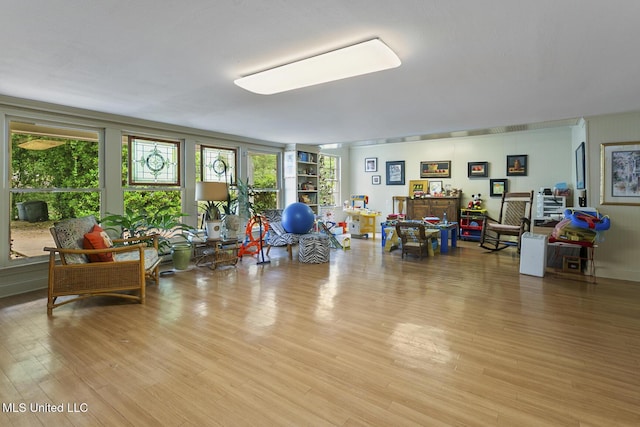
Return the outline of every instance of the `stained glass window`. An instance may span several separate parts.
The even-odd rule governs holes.
[[[201,146],[201,175],[203,181],[216,182],[234,183],[237,177],[236,172],[236,149],[231,149],[205,146]]]
[[[179,142],[173,141],[158,140],[131,136],[129,138],[129,185],[180,185],[180,173]]]

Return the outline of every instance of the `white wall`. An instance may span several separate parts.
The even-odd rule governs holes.
[[[587,184],[588,194],[588,205],[597,207],[600,213],[609,215],[611,222],[611,228],[605,234],[605,240],[600,243],[596,256],[597,275],[600,276],[640,282],[640,206],[600,205],[600,175],[601,171],[600,156],[600,144],[611,142],[627,142],[640,141],[640,112],[637,113],[621,114],[595,117],[587,119],[587,160],[589,172]]]
[[[500,204],[500,197],[489,197],[489,180],[508,178],[509,182],[509,191],[538,191],[540,187],[553,187],[556,183],[565,182],[573,188],[575,172],[573,165],[572,127],[560,127],[548,129],[513,133],[412,142],[353,147],[351,151],[351,194],[365,194],[369,196],[369,207],[382,212],[383,217],[392,212],[392,196],[408,196],[409,180],[420,179],[419,167],[421,161],[433,161],[452,160],[451,178],[442,179],[444,185],[450,184],[455,188],[461,188],[463,192],[462,205],[466,206],[473,194],[481,193],[483,201],[483,206],[489,210],[489,214],[498,215]],[[528,154],[528,175],[523,177],[506,177],[506,155]],[[404,186],[386,185],[385,162],[404,160],[406,169]],[[467,162],[489,161],[489,178],[467,178]],[[378,172],[364,172],[364,160],[368,157],[378,157]],[[382,185],[371,185],[371,175],[381,175]]]
[[[529,172],[527,177],[509,177],[509,189],[517,191],[534,189],[537,193],[540,187],[552,187],[559,182],[567,182],[573,190],[573,205],[577,207],[575,157],[575,151],[581,142],[586,142],[586,179],[588,206],[595,207],[602,213],[611,216],[612,228],[603,234],[604,239],[597,248],[595,258],[597,276],[639,282],[640,275],[640,206],[600,205],[600,143],[611,142],[640,141],[640,112],[593,117],[582,121],[577,126],[504,134],[369,146],[353,147],[351,151],[351,194],[368,194],[371,208],[381,211],[383,217],[392,212],[391,197],[395,195],[408,195],[408,180],[419,179],[419,161],[452,160],[452,177],[443,181],[463,190],[462,205],[466,205],[474,193],[480,192],[490,214],[496,215],[499,208],[499,198],[488,198],[490,178],[506,178],[506,155],[517,154],[528,154]],[[406,161],[405,186],[385,186],[385,161]],[[467,165],[468,161],[486,161],[490,163],[489,178],[473,179],[467,178]],[[364,173],[364,161],[365,157],[378,157],[379,171],[374,173]],[[381,175],[382,185],[371,185],[371,176],[375,174]]]

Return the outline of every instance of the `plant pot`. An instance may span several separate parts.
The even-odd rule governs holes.
[[[236,215],[232,214],[227,214],[224,219],[225,233],[225,238],[229,239],[233,239],[238,237],[240,226],[240,217]]]
[[[184,270],[188,268],[191,259],[192,251],[192,246],[188,243],[180,243],[172,245],[172,258],[175,269],[180,270]]]
[[[222,221],[218,220],[215,220],[211,221],[207,221],[206,223],[207,237],[208,240],[219,239],[221,238],[222,230]]]

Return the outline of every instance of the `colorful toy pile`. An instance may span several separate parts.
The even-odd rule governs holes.
[[[592,243],[602,240],[601,232],[610,229],[610,217],[601,215],[596,211],[566,209],[564,213],[564,219],[559,222],[554,229],[552,236],[559,241],[564,241],[572,243]]]

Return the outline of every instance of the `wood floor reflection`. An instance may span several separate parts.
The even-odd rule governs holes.
[[[442,426],[587,426],[640,425],[640,283],[598,279],[598,285],[552,274],[542,278],[520,275],[515,252],[487,253],[466,241],[449,254],[430,258],[401,260],[399,252],[384,252],[377,241],[353,240],[351,251],[332,250],[330,264],[310,265],[288,260],[285,248],[272,249],[271,263],[257,266],[255,259],[246,258],[237,266],[214,270],[200,266],[162,278],[159,286],[149,285],[145,305],[109,298],[88,299],[60,307],[47,318],[45,291],[0,300],[0,425],[146,426],[273,425],[316,426]]]

